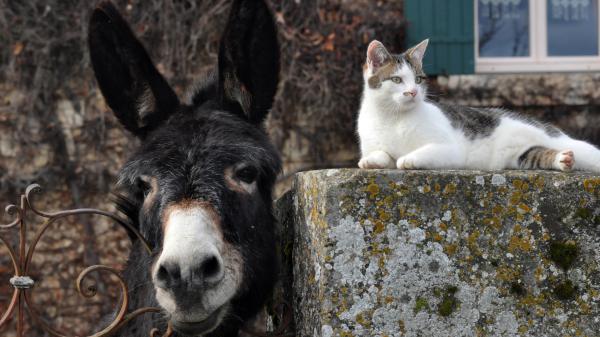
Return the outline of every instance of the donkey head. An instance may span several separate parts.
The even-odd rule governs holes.
[[[155,254],[146,271],[153,284],[157,302],[166,312],[175,330],[183,334],[202,335],[211,332],[221,335],[237,330],[242,322],[257,312],[272,289],[276,272],[274,225],[271,207],[272,189],[281,165],[278,155],[261,126],[272,104],[278,81],[279,57],[275,26],[267,6],[259,0],[236,0],[233,4],[228,22],[221,41],[217,67],[212,75],[207,77],[188,103],[182,103],[155,67],[144,48],[115,8],[108,2],[101,3],[92,14],[89,32],[89,44],[93,68],[105,100],[125,128],[141,139],[141,147],[122,168],[118,183],[127,192],[119,202],[145,238],[154,246]]]

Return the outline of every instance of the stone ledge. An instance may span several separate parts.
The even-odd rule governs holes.
[[[600,194],[600,176],[586,173],[560,173],[545,171],[507,171],[499,172],[455,171],[369,171],[345,169],[306,172],[298,174],[287,206],[294,223],[293,271],[295,317],[298,336],[596,336],[600,330],[600,210],[597,205]]]

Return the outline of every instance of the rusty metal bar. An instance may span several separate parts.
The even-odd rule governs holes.
[[[153,250],[141,234],[127,222],[113,214],[95,209],[77,209],[54,212],[47,212],[39,209],[33,204],[35,194],[40,194],[42,190],[38,184],[32,184],[27,187],[25,192],[20,199],[20,206],[10,204],[6,208],[6,212],[15,218],[9,223],[4,225],[0,224],[0,230],[18,229],[19,239],[17,251],[0,235],[0,242],[7,247],[9,257],[13,266],[14,274],[10,281],[15,290],[6,310],[0,317],[0,328],[6,325],[16,313],[16,329],[18,337],[24,337],[25,310],[39,327],[52,336],[65,337],[72,335],[54,328],[42,319],[31,299],[30,290],[35,282],[29,275],[29,268],[38,243],[50,225],[62,218],[75,215],[99,215],[109,218],[133,233],[142,243],[150,255]],[[117,314],[113,320],[103,329],[88,336],[91,337],[103,337],[112,335],[130,321],[143,314],[160,312],[161,308],[151,307],[141,308],[127,313],[129,301],[127,285],[117,270],[104,265],[95,265],[85,269],[79,274],[76,284],[78,293],[85,298],[90,298],[96,295],[95,287],[83,288],[83,281],[91,272],[107,272],[116,276],[122,293],[120,306]],[[35,234],[32,242],[27,245],[27,236],[28,227],[25,220],[28,210],[38,216],[46,219],[39,228]],[[150,337],[160,336],[156,328],[148,332]],[[162,336],[167,337],[173,335],[170,325]]]

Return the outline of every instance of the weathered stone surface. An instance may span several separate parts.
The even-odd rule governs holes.
[[[467,171],[403,171],[323,170],[298,174],[291,199],[295,229],[293,266],[294,278],[294,301],[297,336],[598,336],[600,329],[600,209],[597,204],[600,193],[600,176],[587,173],[562,173],[543,171],[517,171],[489,172]]]

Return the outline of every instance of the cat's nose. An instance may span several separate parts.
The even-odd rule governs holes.
[[[412,90],[407,91],[402,94],[405,96],[410,96],[414,98],[417,94],[417,90],[416,89],[412,89]]]

